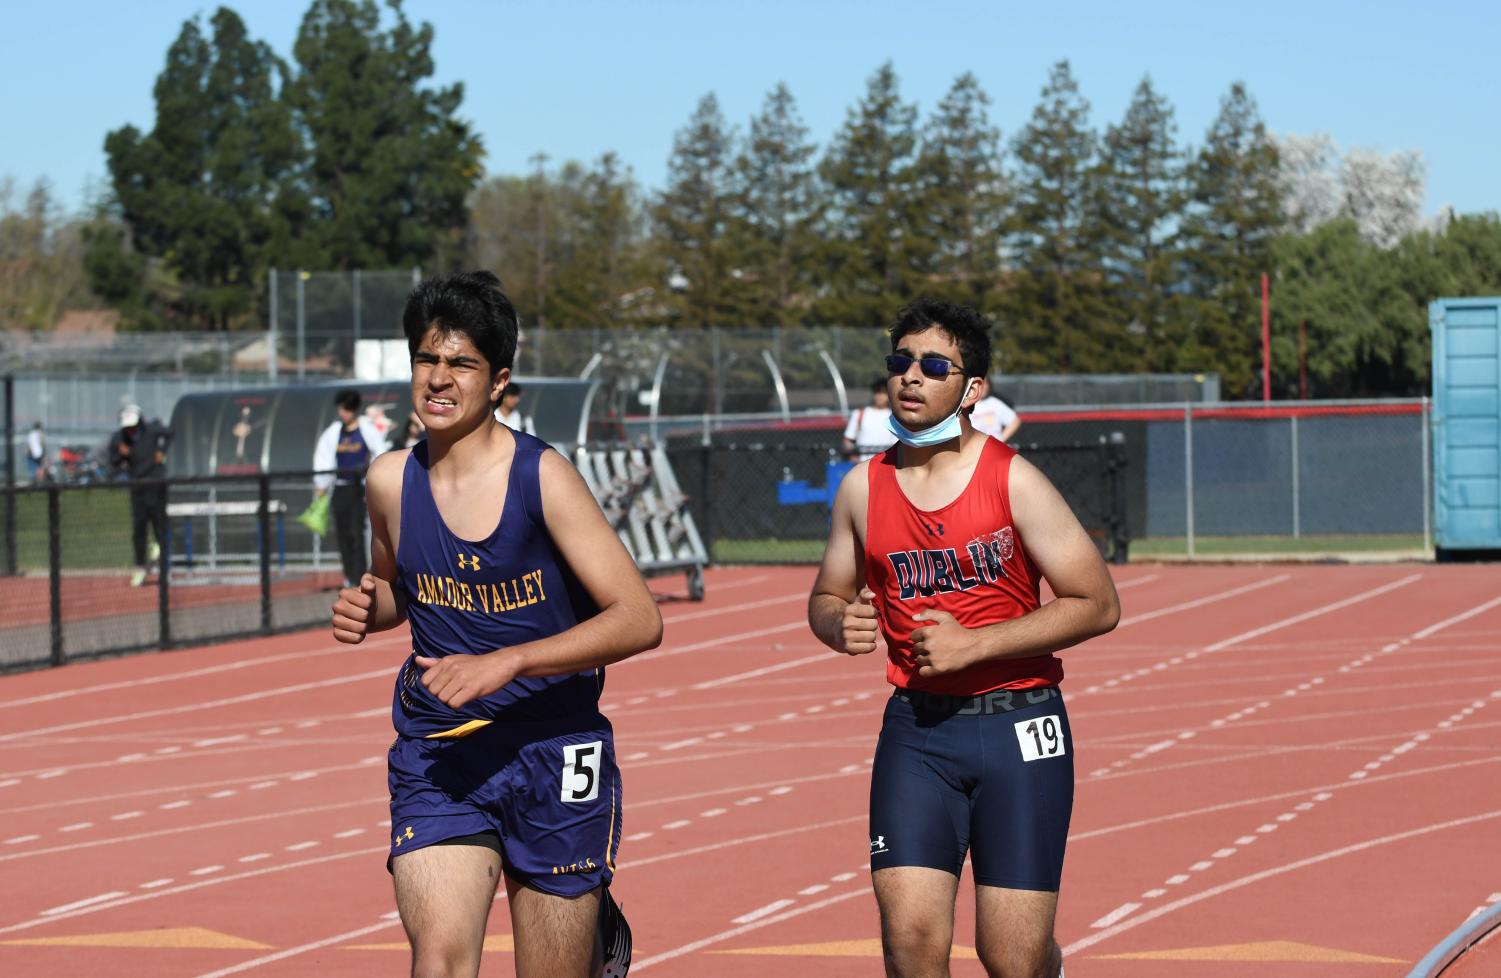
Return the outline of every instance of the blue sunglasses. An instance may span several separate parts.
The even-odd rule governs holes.
[[[906,374],[914,362],[918,363],[921,372],[926,376],[933,379],[946,379],[951,373],[963,371],[962,367],[942,357],[926,357],[916,358],[903,354],[891,354],[886,356],[886,366],[890,375]]]

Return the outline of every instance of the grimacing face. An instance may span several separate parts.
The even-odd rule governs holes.
[[[457,331],[439,332],[436,327],[429,327],[412,358],[412,394],[414,411],[429,431],[467,430],[475,426],[490,413],[492,404],[509,378],[510,370],[503,368],[492,375],[490,364],[468,337]]]

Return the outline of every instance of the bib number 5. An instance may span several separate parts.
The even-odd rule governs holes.
[[[588,743],[563,746],[563,765],[561,775],[561,800],[566,803],[580,803],[597,799],[599,788],[599,779],[602,757],[602,740]]]
[[[1050,715],[1016,723],[1015,728],[1023,759],[1026,762],[1066,755],[1066,746],[1061,725],[1057,716]]]

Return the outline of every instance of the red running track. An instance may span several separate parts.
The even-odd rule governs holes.
[[[1501,897],[1501,568],[1411,565],[1131,567],[1118,570],[1125,615],[1116,633],[1064,654],[1079,787],[1058,926],[1071,977],[1401,975],[1476,909]],[[349,650],[317,632],[80,665],[0,678],[0,974],[39,976],[358,976],[406,973],[404,946],[383,864],[387,828],[383,764],[392,676],[406,649],[400,633]],[[824,651],[807,632],[802,612],[812,568],[712,569],[704,604],[664,597],[665,646],[611,670],[605,697],[627,781],[625,837],[615,889],[636,930],[635,976],[871,975],[881,973],[864,827],[869,764],[886,689],[880,658],[850,659]],[[954,975],[983,975],[973,955],[973,899],[961,894]],[[484,975],[513,973],[503,900],[492,917]],[[652,582],[666,595],[681,579]]]

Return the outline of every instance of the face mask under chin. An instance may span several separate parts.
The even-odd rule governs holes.
[[[959,407],[954,412],[939,423],[920,431],[913,431],[907,428],[898,421],[894,414],[888,418],[888,427],[892,434],[902,443],[911,447],[932,447],[960,437],[962,428],[959,417]]]

